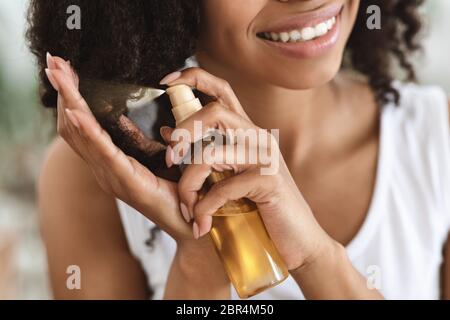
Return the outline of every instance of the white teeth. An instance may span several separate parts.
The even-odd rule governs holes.
[[[315,36],[317,37],[325,35],[328,31],[328,29],[326,23],[319,23],[315,28]]]
[[[295,42],[299,41],[302,37],[300,31],[296,30],[292,30],[294,31],[291,31],[289,35],[290,35],[290,40],[291,42]]]
[[[290,42],[295,42],[308,41],[325,35],[332,29],[336,22],[336,17],[331,18],[314,26],[306,27],[301,29],[293,30],[289,32],[283,32],[279,33],[273,32],[267,32],[263,33],[263,38],[277,42],[281,42],[285,43]]]
[[[270,32],[270,38],[274,41],[278,41],[280,38],[279,34],[277,33],[272,32],[271,34]]]
[[[281,32],[283,33],[280,33],[280,40],[285,43],[289,41],[290,37],[289,33],[285,32]]]
[[[303,28],[301,31],[302,38],[304,41],[308,41],[313,39],[315,36],[315,29],[311,27],[306,27],[308,28]]]
[[[332,19],[328,20],[326,22],[327,29],[330,30],[332,29],[333,25]]]

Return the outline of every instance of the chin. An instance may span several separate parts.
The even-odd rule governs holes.
[[[342,58],[335,58],[328,62],[320,61],[303,63],[299,66],[294,66],[283,68],[277,68],[277,70],[271,70],[264,75],[262,75],[266,82],[278,87],[293,90],[306,90],[320,87],[328,83],[334,79],[339,72],[342,62]]]

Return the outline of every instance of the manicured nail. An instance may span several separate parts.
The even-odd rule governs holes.
[[[193,235],[196,240],[198,240],[200,238],[199,227],[197,223],[195,222],[194,221],[193,228]]]
[[[202,224],[203,228],[200,228],[199,231],[199,237],[203,237],[204,236],[210,232],[210,230],[212,223],[212,216],[208,216],[204,218],[203,219]],[[208,226],[210,227],[207,227]]]
[[[165,85],[169,84],[174,81],[181,77],[181,72],[177,71],[172,73],[171,73],[164,77],[160,82],[161,85]]]
[[[66,114],[71,123],[78,129],[80,128],[80,125],[78,119],[74,116],[73,112],[69,109],[65,109]]]
[[[166,162],[167,167],[170,168],[173,166],[174,162],[174,155],[173,150],[170,145],[169,147],[168,145],[166,152],[165,160]]]
[[[191,220],[192,220],[189,214],[187,206],[183,203],[181,201],[180,206],[180,210],[183,216],[183,217],[188,224]]]
[[[55,77],[54,76],[52,70],[51,70],[47,68],[46,67],[45,71],[48,79],[53,87],[56,91],[59,91],[59,87]]]
[[[48,52],[46,54],[46,58],[47,68],[52,69],[56,69],[56,64],[54,59],[52,55]]]

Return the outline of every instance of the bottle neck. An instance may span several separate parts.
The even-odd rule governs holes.
[[[197,99],[192,100],[183,104],[176,106],[173,107],[172,112],[174,116],[177,126],[182,122],[184,121],[203,108],[200,101],[197,97]]]

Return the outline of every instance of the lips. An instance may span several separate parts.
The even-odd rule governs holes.
[[[312,58],[325,53],[334,46],[339,38],[341,19],[341,14],[343,10],[343,4],[334,3],[315,10],[298,14],[276,21],[268,27],[267,27],[256,35],[268,46],[275,49],[282,54],[294,58]]]
[[[297,29],[301,29],[307,27],[311,27],[325,21],[337,16],[342,10],[344,4],[338,3],[333,3],[326,6],[321,7],[315,10],[301,13],[286,17],[272,23],[263,30],[258,31],[257,33],[274,32],[276,33],[287,32]]]

